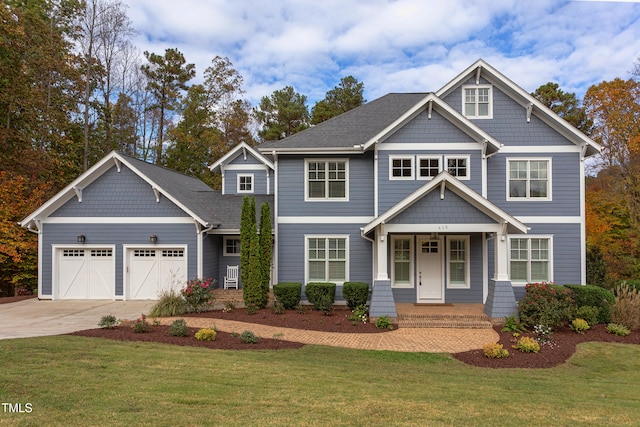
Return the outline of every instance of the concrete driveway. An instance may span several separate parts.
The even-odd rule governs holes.
[[[146,300],[142,301],[123,301],[101,300],[82,301],[78,300],[39,300],[35,298],[7,304],[0,304],[0,339],[20,338],[64,334],[80,330],[95,328],[102,317],[106,315],[113,315],[118,319],[133,319],[138,317],[143,313],[148,314],[155,301]]]

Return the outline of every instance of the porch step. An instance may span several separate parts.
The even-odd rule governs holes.
[[[468,314],[464,315],[450,314],[398,314],[398,328],[450,328],[473,329],[488,329],[492,328],[492,324],[490,318],[483,314]]]

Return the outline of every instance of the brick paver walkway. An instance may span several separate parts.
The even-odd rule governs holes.
[[[402,328],[392,331],[381,333],[334,333],[286,328],[218,319],[196,318],[184,318],[189,326],[198,328],[215,326],[218,331],[240,333],[245,330],[250,330],[258,336],[265,338],[274,338],[311,344],[370,350],[386,350],[408,352],[436,352],[453,353],[482,348],[483,344],[498,342],[498,334],[492,329],[415,328]],[[176,318],[164,318],[160,320],[162,324],[169,324]]]

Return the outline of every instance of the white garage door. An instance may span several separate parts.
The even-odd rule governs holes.
[[[158,299],[159,295],[163,290],[174,289],[178,291],[185,286],[187,267],[185,250],[180,248],[154,249],[128,249],[129,295],[129,299]]]
[[[79,249],[59,249],[57,258],[58,266],[58,299],[113,299],[115,287],[115,269],[113,249],[109,248],[81,248]]]

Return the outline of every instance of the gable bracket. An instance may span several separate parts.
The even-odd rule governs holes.
[[[121,163],[120,159],[119,159],[115,157],[113,158],[116,168],[117,168],[117,172],[120,173],[121,171]]]
[[[159,203],[160,201],[160,192],[156,187],[152,187],[156,200],[156,203]]]
[[[584,160],[585,158],[588,147],[587,144],[582,144],[581,149],[581,159]]]
[[[506,240],[508,223],[509,222],[505,221],[501,224],[501,236],[500,236],[502,241]]]
[[[243,160],[246,161],[247,159],[247,154],[246,147],[243,146],[242,148],[243,154]]]
[[[430,100],[428,104],[428,119],[430,120],[432,116],[432,114],[433,100]]]
[[[531,118],[531,116],[533,109],[534,106],[533,103],[529,103],[527,106],[527,113],[526,111],[527,117],[527,123],[529,123]]]
[[[443,180],[440,185],[440,199],[443,200],[444,200],[445,196],[445,181]]]
[[[482,67],[480,66],[479,65],[476,71],[476,85],[479,85],[480,83],[480,78]]]
[[[73,189],[75,193],[79,203],[82,203],[82,188],[80,188],[76,186],[77,187],[73,187]]]

